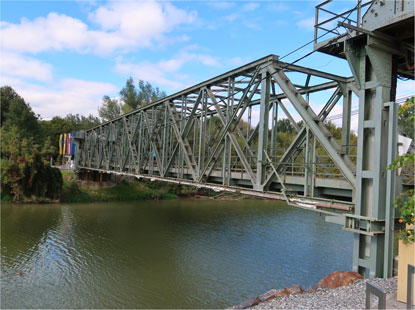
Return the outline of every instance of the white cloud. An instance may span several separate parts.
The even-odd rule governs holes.
[[[312,31],[314,30],[315,18],[313,17],[309,17],[311,18],[307,18],[300,20],[302,21],[297,22],[296,25],[301,28],[308,29],[306,30]]]
[[[159,64],[155,64],[148,62],[141,62],[136,64],[130,63],[120,63],[115,66],[115,71],[120,74],[133,76],[135,79],[139,79],[147,81],[151,83],[155,83],[159,85],[164,86],[170,89],[176,89],[180,88],[182,84],[174,79],[174,78],[169,76],[166,71],[162,70]]]
[[[236,20],[239,16],[238,14],[234,13],[224,16],[224,19],[229,22],[232,22]]]
[[[216,9],[220,10],[224,10],[233,8],[235,5],[235,3],[234,2],[220,1],[210,1],[205,3],[207,4],[207,5]]]
[[[64,116],[69,113],[87,115],[91,113],[96,115],[98,106],[101,104],[103,96],[115,92],[118,88],[110,83],[106,83],[73,79],[70,78],[59,80],[54,83],[43,86],[22,81],[15,78],[10,78],[6,76],[2,82],[14,88],[31,106],[34,112],[41,115],[43,119],[50,119],[54,116]]]
[[[397,98],[402,97],[413,95],[415,95],[415,85],[413,80],[403,81],[398,80],[397,87]]]
[[[7,52],[1,52],[0,69],[0,76],[6,75],[18,77],[22,77],[36,80],[46,82],[52,80],[52,67],[51,65],[30,57],[27,57],[13,53]]]
[[[227,62],[228,65],[234,67],[240,66],[244,64],[249,63],[250,59],[251,58],[245,57],[232,57],[234,58],[230,58]]]
[[[89,19],[97,25],[99,29],[93,29],[81,20],[66,15],[52,12],[45,17],[38,17],[33,20],[23,19],[17,24],[2,22],[0,28],[2,33],[1,44],[3,48],[14,51],[36,53],[51,50],[71,50],[82,53],[108,54],[116,51],[128,51],[139,48],[151,46],[155,43],[164,42],[175,38],[167,38],[166,34],[170,32],[177,26],[194,22],[196,18],[196,11],[188,12],[177,8],[166,2],[118,2],[109,2],[108,5],[99,7],[89,14]]]
[[[194,63],[199,63],[205,66],[214,67],[218,67],[220,64],[219,60],[211,55],[198,53],[188,51],[189,49],[185,48],[171,59],[165,60],[161,60],[156,63],[152,63],[145,61],[137,63],[130,63],[119,60],[115,67],[116,72],[123,75],[131,75],[136,79],[140,79],[166,87],[171,90],[177,90],[185,86],[189,85],[189,81],[185,79],[186,76],[178,72],[185,64],[193,62]],[[190,50],[194,49],[190,46]]]
[[[268,4],[268,9],[272,11],[279,12],[285,11],[289,9],[289,8],[286,4],[281,1],[277,3],[273,3],[269,5]]]
[[[253,2],[245,4],[242,7],[242,11],[251,11],[255,10],[259,7],[259,3]]]

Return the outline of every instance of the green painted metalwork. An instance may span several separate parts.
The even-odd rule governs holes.
[[[243,190],[259,196],[266,194],[288,200],[295,205],[293,198],[306,197],[314,201],[311,209],[322,211],[333,205],[345,206],[348,212],[353,184],[346,176],[352,166],[344,173],[330,174],[325,165],[334,165],[334,161],[320,159],[317,153],[312,124],[317,124],[320,137],[325,129],[324,120],[342,96],[342,90],[338,85],[348,85],[354,83],[352,78],[347,78],[278,61],[278,56],[270,55],[139,109],[86,131],[78,141],[80,152],[75,164],[78,170],[91,170],[162,179],[171,182],[186,182],[198,186],[212,186],[227,190]],[[306,102],[303,96],[329,90],[333,93],[320,112],[315,114],[309,106],[306,113],[310,118],[304,128],[299,128],[288,110],[291,103],[293,108]],[[277,115],[289,118],[298,132],[298,136],[284,155],[278,148]],[[241,118],[248,119],[248,128],[242,127]],[[251,118],[254,112],[260,115],[259,120]],[[339,156],[340,164],[348,167],[343,158]],[[289,81],[289,75],[295,80],[295,84]],[[327,177],[331,178],[331,182],[323,182]],[[283,103],[284,98],[291,101]],[[326,171],[319,174],[318,170]],[[285,80],[282,84],[281,77]]]
[[[385,169],[396,157],[397,126],[395,96],[397,74],[412,78],[411,73],[406,71],[402,63],[402,54],[394,45],[387,42],[391,38],[390,33],[383,36],[373,25],[367,29],[361,19],[365,18],[375,24],[380,22],[375,17],[362,12],[369,6],[376,11],[380,2],[365,4],[358,2],[356,8],[341,14],[335,14],[323,23],[318,18],[324,4],[316,7],[315,49],[348,60],[354,78],[340,76],[279,61],[278,56],[270,55],[169,96],[79,134],[77,145],[76,169],[114,173],[138,177],[284,200],[291,205],[328,214],[327,221],[343,224],[343,228],[354,233],[353,269],[372,277],[386,277],[391,275],[392,266],[393,226],[394,215],[392,206],[395,193],[395,174]],[[351,105],[353,92],[359,97],[359,124],[356,166],[350,156],[351,124]],[[278,149],[277,117],[289,118],[298,135],[285,150]],[[326,127],[325,120],[339,101],[343,104],[341,141],[337,141]],[[336,20],[346,29],[347,33],[323,42],[318,42],[318,32],[322,30],[325,24]],[[327,102],[317,102],[324,107],[316,113],[309,102],[310,94],[331,91],[332,95]],[[392,38],[399,47],[413,46],[413,40]],[[293,108],[304,122],[301,129],[290,112]],[[350,16],[356,12],[357,21]],[[243,128],[242,119],[247,121]],[[253,114],[260,115],[255,120]]]

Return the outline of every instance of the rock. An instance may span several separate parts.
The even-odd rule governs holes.
[[[318,284],[318,286],[319,286],[332,289],[351,284],[363,278],[359,273],[350,271],[334,271],[329,275],[322,279]]]
[[[258,296],[259,302],[263,302],[271,300],[275,298],[278,291],[275,289],[273,289],[263,294]]]
[[[314,285],[312,286],[311,286],[303,293],[312,293],[316,292],[319,287],[320,286]]]
[[[288,293],[288,295],[301,294],[305,291],[301,288],[301,286],[299,285],[293,285],[295,286],[286,287],[285,289]]]
[[[245,309],[253,306],[256,305],[256,300],[252,298],[250,298],[246,300],[238,305],[235,306],[234,309]]]
[[[281,290],[279,290],[277,291],[276,296],[277,297],[282,297],[290,295],[290,294],[285,288]]]

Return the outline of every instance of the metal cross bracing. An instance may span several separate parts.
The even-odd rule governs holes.
[[[343,136],[338,141],[327,128],[324,120],[343,97],[343,105],[350,108],[352,91],[357,91],[352,79],[278,61],[278,56],[270,55],[170,96],[86,131],[79,145],[80,151],[76,161],[77,169],[117,173],[226,190],[243,192],[247,194],[284,199],[290,204],[331,213],[336,210],[351,211],[355,185],[355,158],[348,154],[350,143],[350,113],[345,113]],[[293,141],[289,141],[277,132],[277,120],[282,117],[288,118],[298,133]],[[315,112],[311,106],[310,98],[315,98],[322,107],[319,112]],[[321,93],[332,92],[330,96],[321,103]],[[304,121],[300,126],[295,118]]]

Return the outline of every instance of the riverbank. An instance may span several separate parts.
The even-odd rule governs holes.
[[[283,309],[364,309],[366,300],[366,286],[368,281],[382,289],[387,294],[386,305],[386,309],[405,309],[407,304],[397,301],[396,297],[397,291],[397,277],[390,278],[362,279],[360,275],[352,272],[342,272],[336,271],[323,279],[316,285],[306,290],[297,285],[278,290],[273,289],[259,296],[255,299],[251,298],[229,309],[245,309],[260,310]],[[377,308],[378,300],[372,297],[371,302],[371,308]]]
[[[396,301],[397,283],[397,277],[384,279],[382,278],[359,280],[352,284],[334,289],[318,287],[314,293],[297,294],[274,299],[268,302],[261,303],[250,308],[253,310],[290,309],[365,309],[366,293],[366,283],[369,281],[379,287],[387,293],[386,309],[405,309],[407,304]],[[371,304],[371,309],[377,309],[378,305],[377,298],[372,297]]]
[[[166,188],[159,188],[153,187],[141,181],[124,179],[113,181],[102,182],[102,183],[97,182],[76,180],[73,171],[62,171],[63,179],[63,184],[61,202],[97,202],[104,201],[108,202],[113,201],[151,200],[170,199],[175,199],[179,196],[173,192],[171,192]]]
[[[153,181],[143,179],[139,180],[128,177],[122,177],[113,181],[100,182],[76,180],[73,171],[61,171],[63,178],[63,187],[62,191],[61,202],[89,202],[112,201],[154,200],[167,199],[175,199],[179,198],[184,199],[207,200],[213,199],[216,200],[234,200],[253,199],[253,197],[235,193],[225,192],[217,193],[209,189],[200,188],[172,183]]]

